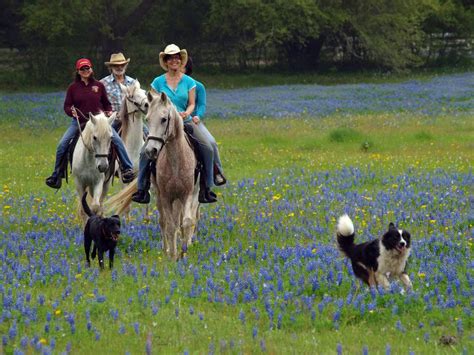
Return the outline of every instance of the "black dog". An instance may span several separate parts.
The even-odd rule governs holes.
[[[120,229],[121,223],[118,215],[114,215],[109,218],[104,218],[94,214],[89,207],[86,200],[87,192],[85,192],[82,198],[82,205],[85,212],[89,217],[84,230],[84,245],[87,263],[90,267],[90,262],[89,255],[92,242],[94,242],[93,250],[91,255],[93,260],[98,252],[99,267],[104,270],[104,265],[103,258],[104,252],[109,251],[109,266],[112,270],[113,265],[115,250],[120,233]]]
[[[360,279],[370,286],[382,285],[386,290],[389,286],[389,278],[398,277],[407,289],[412,287],[410,279],[406,271],[407,260],[409,256],[411,248],[410,234],[406,230],[397,229],[393,223],[389,224],[388,231],[379,239],[374,240],[359,244],[354,243],[355,232],[353,224],[351,220],[347,215],[343,215],[339,219],[337,227],[337,240],[339,248],[351,261],[352,267],[355,275]]]

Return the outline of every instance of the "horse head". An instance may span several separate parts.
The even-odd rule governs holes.
[[[103,113],[101,113],[97,115],[88,114],[90,119],[86,125],[83,134],[84,145],[94,154],[96,161],[96,166],[99,171],[103,173],[109,168],[108,158],[112,136],[112,129],[111,124],[114,120],[117,113],[113,113],[109,118]]]
[[[123,94],[124,94],[126,106],[126,115],[139,111],[146,115],[149,105],[146,93],[143,89],[141,89],[139,81],[135,80],[132,85],[128,86],[128,87],[122,84],[120,84],[121,89]]]
[[[149,135],[146,143],[145,152],[150,159],[156,159],[163,146],[169,141],[175,138],[178,134],[182,134],[183,128],[182,120],[177,112],[175,107],[164,92],[159,93],[152,89],[147,94],[150,106],[146,118],[149,128]]]

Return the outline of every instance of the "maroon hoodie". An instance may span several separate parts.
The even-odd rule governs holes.
[[[86,85],[82,80],[74,81],[68,88],[64,104],[64,110],[67,115],[72,117],[72,106],[76,107],[80,123],[84,123],[88,120],[89,113],[96,114],[102,111],[112,111],[112,107],[107,97],[106,89],[100,81],[93,79]],[[82,116],[83,113],[87,118],[87,119]]]

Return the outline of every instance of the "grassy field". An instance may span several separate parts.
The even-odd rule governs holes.
[[[56,193],[44,185],[44,178],[51,172],[56,144],[65,127],[55,113],[25,125],[17,114],[51,98],[38,95],[38,100],[24,101],[9,98],[1,101],[3,138],[0,142],[0,211],[1,309],[0,320],[0,353],[91,353],[99,350],[104,353],[305,353],[448,354],[473,352],[472,287],[474,278],[472,267],[473,218],[472,207],[474,128],[471,103],[465,111],[426,115],[418,112],[337,114],[319,117],[306,114],[290,118],[243,116],[209,120],[207,125],[217,138],[229,183],[218,189],[219,203],[202,207],[197,239],[183,260],[172,264],[162,253],[156,208],[145,217],[145,209],[137,205],[124,223],[114,270],[99,272],[95,260],[92,268],[85,268],[81,227],[75,216],[76,205],[72,182]],[[346,211],[353,218],[360,242],[381,235],[391,220],[412,233],[413,251],[408,268],[415,289],[404,294],[396,281],[389,292],[358,287],[349,265],[339,254],[333,241],[336,218]]]

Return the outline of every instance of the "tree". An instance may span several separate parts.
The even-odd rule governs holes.
[[[65,62],[57,63],[58,60],[69,60],[73,57],[92,54],[97,61],[105,61],[111,53],[123,50],[125,37],[140,22],[143,17],[152,7],[158,4],[152,0],[130,0],[126,1],[120,0],[68,0],[36,0],[24,4],[22,11],[24,19],[21,25],[22,31],[32,52],[44,58],[43,64],[54,62],[58,65],[65,66]],[[33,68],[33,72],[39,77],[45,77],[47,73],[37,68]]]
[[[470,54],[474,32],[474,5],[467,0],[433,0],[426,3],[423,9],[424,17],[421,23],[422,28],[426,36],[426,43],[427,51],[426,62],[435,61],[441,62],[446,61],[452,62],[463,58]]]

